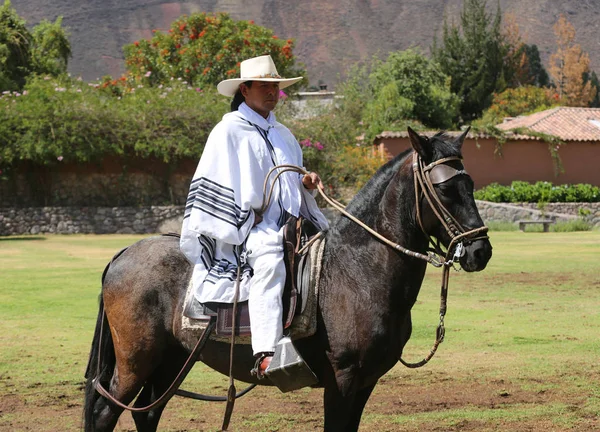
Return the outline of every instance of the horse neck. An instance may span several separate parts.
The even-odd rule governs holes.
[[[391,241],[411,250],[424,253],[428,243],[427,237],[423,234],[416,220],[416,200],[414,186],[414,176],[412,170],[412,151],[387,166],[365,185],[348,206],[348,212]],[[336,238],[334,244],[341,245],[353,244],[357,254],[361,256],[361,260],[378,259],[383,252],[393,265],[389,267],[391,272],[388,276],[392,279],[397,278],[396,273],[401,272],[405,275],[406,269],[403,263],[410,258],[385,244],[347,218],[342,217],[331,232],[331,239]],[[364,254],[364,250],[377,252]]]

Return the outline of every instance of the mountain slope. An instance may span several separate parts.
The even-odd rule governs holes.
[[[326,1],[304,0],[300,1],[264,0],[206,0],[162,2],[157,0],[78,0],[49,2],[38,0],[13,0],[13,8],[33,26],[43,18],[53,20],[62,14],[64,26],[70,30],[73,53],[69,69],[73,75],[80,75],[86,80],[93,80],[107,74],[118,76],[125,70],[121,46],[141,38],[150,38],[152,29],[167,29],[172,21],[180,15],[203,11],[208,12],[228,12],[236,19],[254,20],[258,24],[272,28],[280,38],[295,38],[297,43],[295,53],[300,61],[306,65],[312,85],[321,82],[334,86],[346,69],[359,60],[366,60],[376,53],[383,57],[391,51],[417,47],[428,53],[435,35],[441,35],[444,17],[458,22],[463,0],[334,0]],[[564,13],[577,30],[577,41],[590,56],[592,69],[600,73],[600,46],[598,42],[600,9],[592,0],[500,0],[501,10],[514,16],[527,43],[538,45],[544,65],[555,50],[555,39],[552,28],[560,13]],[[496,2],[488,0],[490,12],[495,13]]]

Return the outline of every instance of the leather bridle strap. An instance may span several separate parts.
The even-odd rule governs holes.
[[[449,157],[438,160],[426,166],[415,151],[413,158],[413,166],[414,176],[417,220],[424,234],[428,237],[436,252],[442,256],[443,252],[440,248],[432,239],[425,229],[422,220],[420,208],[420,195],[423,195],[436,217],[442,225],[452,240],[447,251],[446,261],[453,252],[452,248],[458,244],[458,240],[466,239],[472,241],[488,238],[485,234],[488,230],[486,226],[467,231],[452,215],[445,207],[440,200],[437,195],[434,188],[434,184],[431,179],[431,171],[436,168],[447,162],[456,160],[462,161],[461,157]],[[456,175],[467,173],[464,169],[455,171],[454,175],[444,179],[445,182]]]

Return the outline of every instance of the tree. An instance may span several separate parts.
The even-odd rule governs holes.
[[[480,116],[483,110],[490,105],[493,93],[504,90],[506,86],[504,74],[504,60],[507,49],[501,31],[501,11],[499,5],[496,13],[493,17],[485,11],[486,4],[485,0],[466,0],[460,17],[461,27],[450,25],[445,20],[441,47],[437,45],[437,39],[433,42],[432,51],[434,60],[440,64],[442,72],[451,77],[451,91],[461,98],[460,111],[463,121],[468,121]]]
[[[153,30],[154,36],[149,40],[140,40],[124,47],[126,67],[129,74],[135,81],[153,85],[163,84],[174,78],[179,78],[199,87],[212,86],[224,79],[239,77],[240,62],[249,58],[267,54],[271,54],[281,76],[296,76],[303,75],[304,71],[294,68],[295,58],[293,54],[294,41],[290,39],[284,41],[280,39],[269,29],[257,25],[252,21],[235,21],[226,13],[213,14],[200,13],[189,16],[184,16],[173,22],[168,33]]]
[[[590,102],[589,106],[591,107],[598,108],[600,107],[600,81],[595,71],[592,71],[592,72],[589,78],[589,81],[591,84],[595,89],[596,90],[594,99]],[[587,78],[586,76],[586,80],[587,82]]]
[[[508,87],[513,88],[521,86],[531,85],[543,87],[548,85],[548,75],[541,62],[538,47],[535,45],[528,45],[523,42],[518,24],[512,14],[506,14],[504,19],[503,36],[503,40],[505,45],[504,72],[505,80]]]
[[[574,43],[576,33],[572,24],[568,22],[564,15],[561,15],[554,26],[554,30],[557,40],[557,51],[550,57],[550,66],[549,70],[552,77],[554,85],[560,98],[564,100],[567,105],[572,106],[588,106],[594,99],[596,95],[596,88],[592,84],[590,80],[586,80],[590,73],[589,64],[589,58],[588,54],[583,52],[580,45]]]
[[[404,127],[407,120],[414,120],[432,128],[450,128],[458,114],[459,98],[451,92],[449,79],[441,70],[439,65],[418,52],[411,50],[400,52],[392,52],[385,62],[375,59],[369,78],[370,91],[373,96],[366,106],[364,122],[369,126],[370,135],[375,135],[385,129],[389,129],[395,126]]]
[[[492,104],[484,113],[481,119],[473,123],[480,126],[495,125],[502,122],[506,117],[514,117],[548,109],[558,105],[559,101],[554,92],[550,89],[531,86],[523,86],[515,88],[510,88],[501,93],[494,95]]]
[[[0,91],[14,91],[21,90],[31,74],[49,74],[55,76],[66,73],[68,60],[71,55],[71,50],[66,31],[62,27],[62,17],[58,18],[53,24],[45,20],[33,29],[33,34],[27,29],[25,21],[19,17],[15,10],[11,8],[10,0],[6,0],[4,4],[0,9]]]
[[[71,46],[68,38],[69,34],[62,27],[62,17],[58,17],[54,23],[43,19],[33,30],[33,41],[31,53],[32,70],[39,75],[46,74],[56,76],[67,72],[68,60],[71,56]]]
[[[0,9],[0,91],[8,90],[12,91],[20,90],[25,83],[26,78],[31,71],[30,56],[32,37],[25,25],[25,21],[18,16],[15,10],[11,8],[10,0],[6,0],[4,4]]]
[[[528,82],[533,85],[539,87],[546,87],[549,83],[549,76],[542,63],[537,45],[533,44],[532,45],[524,44],[522,50],[527,59],[527,70]]]

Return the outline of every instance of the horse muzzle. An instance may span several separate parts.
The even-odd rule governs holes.
[[[463,269],[468,272],[474,272],[484,270],[492,256],[492,246],[488,238],[476,240],[464,245],[464,254],[460,257],[459,262]]]

